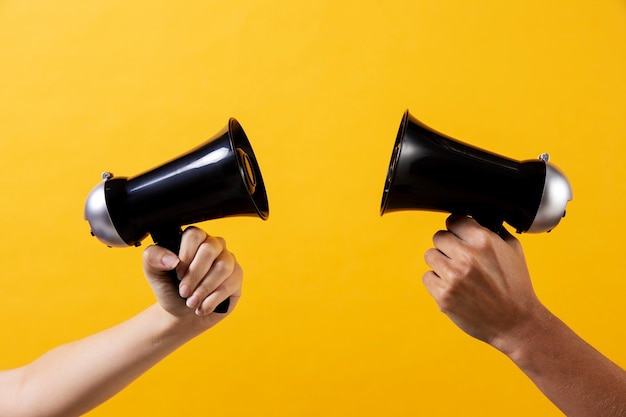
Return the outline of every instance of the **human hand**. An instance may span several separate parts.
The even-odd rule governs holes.
[[[178,256],[161,246],[153,245],[146,248],[143,255],[143,264],[144,272],[162,308],[177,318],[183,318],[192,316],[211,317],[211,326],[228,314],[212,313],[218,304],[230,297],[229,313],[233,310],[241,294],[243,272],[234,255],[227,250],[224,238],[210,236],[198,227],[191,226],[184,231]],[[170,271],[174,269],[179,279],[178,285],[172,282]]]
[[[423,256],[427,264],[432,270],[423,274],[423,283],[441,310],[459,327],[468,334],[501,350],[506,349],[506,344],[515,335],[516,329],[521,329],[531,317],[536,317],[535,313],[544,309],[533,290],[523,251],[520,242],[504,229],[499,235],[481,226],[474,220],[465,216],[451,215],[446,221],[447,229],[436,232],[433,238],[434,248],[429,249]]]

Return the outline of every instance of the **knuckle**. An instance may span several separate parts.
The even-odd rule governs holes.
[[[455,285],[459,286],[465,281],[469,280],[473,276],[476,269],[474,258],[468,254],[462,258],[457,261],[452,272],[451,272],[454,277],[451,279],[455,284]]]
[[[198,250],[200,254],[204,257],[211,258],[217,258],[222,250],[219,244],[216,244],[214,238],[209,237],[201,244]]]
[[[454,286],[461,279],[462,275],[457,269],[449,268],[445,271],[445,275],[450,283],[451,286]]]
[[[223,257],[219,257],[215,262],[214,261],[213,268],[217,274],[222,275],[227,275],[231,273],[232,271],[232,264],[228,260]]]
[[[477,230],[476,229],[473,239],[474,245],[476,250],[481,252],[489,249],[493,246],[492,235],[488,229],[482,228]]]
[[[201,285],[194,292],[194,296],[199,300],[198,304],[202,304],[206,298],[210,295],[211,291],[207,288],[206,287]]]
[[[190,226],[185,229],[185,233],[191,236],[195,237],[199,237],[206,236],[206,232],[205,232],[201,229],[197,227],[192,225],[193,226]]]

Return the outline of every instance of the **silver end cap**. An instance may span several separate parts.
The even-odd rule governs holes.
[[[92,235],[105,244],[110,247],[125,247],[129,246],[119,235],[111,219],[106,202],[104,185],[106,180],[95,186],[88,196],[85,204],[84,215],[90,226]]]
[[[573,196],[571,187],[565,175],[557,168],[550,164],[546,160],[546,175],[543,193],[541,201],[534,220],[527,232],[534,233],[549,232],[556,226],[565,215],[567,203],[572,200]]]

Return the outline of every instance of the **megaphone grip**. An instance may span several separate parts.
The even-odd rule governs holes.
[[[164,227],[156,229],[150,232],[154,243],[171,251],[179,255],[183,230],[177,226],[173,227]],[[228,298],[223,301],[214,309],[213,313],[227,313],[230,305],[230,299]],[[174,269],[169,272],[173,282],[178,286],[179,280]]]

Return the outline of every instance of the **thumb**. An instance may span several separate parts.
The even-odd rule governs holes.
[[[153,275],[163,275],[172,270],[179,264],[180,260],[174,253],[167,249],[157,245],[151,245],[144,250],[143,257],[143,264],[146,274]]]

